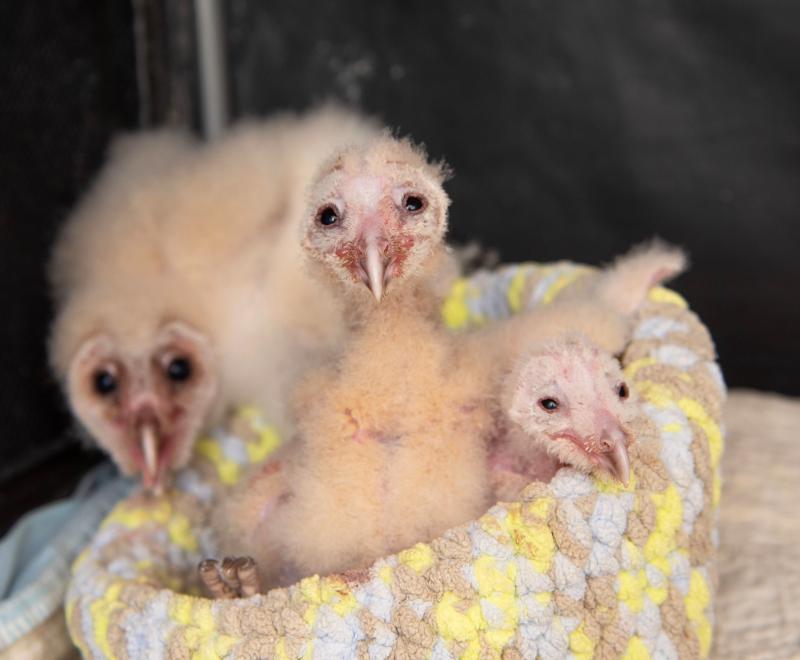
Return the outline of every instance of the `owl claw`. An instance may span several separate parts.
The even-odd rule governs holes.
[[[228,599],[252,596],[260,592],[260,582],[255,561],[250,557],[226,557],[220,562],[215,559],[204,559],[198,566],[198,570],[201,580],[214,599]]]

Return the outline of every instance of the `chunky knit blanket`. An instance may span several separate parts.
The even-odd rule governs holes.
[[[627,487],[562,468],[549,484],[532,483],[517,502],[498,504],[479,519],[376,562],[370,569],[325,577],[309,577],[295,585],[246,599],[213,601],[201,596],[195,567],[202,558],[219,555],[208,522],[212,506],[251,464],[264,460],[279,443],[278,435],[254,409],[242,408],[227,428],[199,440],[193,463],[178,476],[175,488],[161,499],[132,494],[107,517],[89,547],[75,560],[65,613],[72,638],[85,656],[131,658],[500,658],[691,658],[708,656],[712,640],[716,511],[720,492],[719,464],[723,445],[720,412],[724,389],[708,332],[677,293],[657,287],[636,319],[634,336],[622,359],[629,379],[642,397],[653,431],[631,448],[632,479]],[[587,273],[586,267],[562,264],[511,266],[458,281],[443,306],[444,321],[455,330],[499,318],[536,304],[547,304]]]

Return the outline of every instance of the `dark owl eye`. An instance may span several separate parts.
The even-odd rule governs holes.
[[[171,360],[167,366],[166,372],[169,379],[175,382],[182,382],[188,380],[192,374],[192,366],[189,359],[181,357],[178,357]]]
[[[553,412],[559,408],[559,403],[556,399],[550,398],[543,398],[538,401],[540,407],[547,412]]]
[[[333,206],[328,205],[322,208],[318,211],[317,219],[320,224],[324,226],[331,226],[338,222],[339,218],[337,211]]]
[[[627,399],[629,396],[629,389],[626,383],[623,382],[618,385],[617,391],[619,398],[623,400]]]
[[[93,376],[93,385],[96,392],[102,396],[108,396],[116,390],[117,386],[117,380],[113,374],[106,370],[97,371]]]
[[[402,205],[406,212],[410,214],[415,214],[423,210],[426,205],[426,201],[424,197],[414,194],[406,194],[403,199]]]

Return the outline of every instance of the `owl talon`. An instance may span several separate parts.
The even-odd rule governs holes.
[[[225,557],[221,563],[214,559],[206,559],[199,563],[198,570],[201,580],[214,599],[228,599],[251,596],[260,592],[260,582],[255,561],[250,557]]]

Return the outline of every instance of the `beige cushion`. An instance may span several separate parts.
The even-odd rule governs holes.
[[[720,659],[759,658],[774,660],[785,658],[800,658],[800,430],[800,400],[745,390],[735,390],[730,395],[725,412],[728,434],[726,451],[723,460],[723,494],[720,518],[719,586],[716,610],[717,622],[715,656]]]

